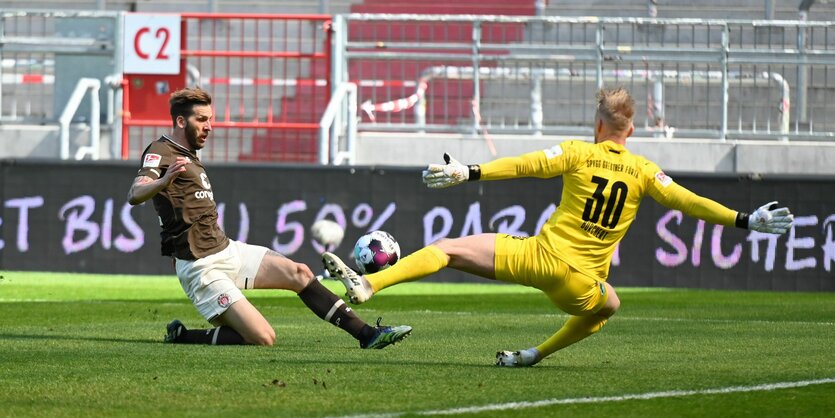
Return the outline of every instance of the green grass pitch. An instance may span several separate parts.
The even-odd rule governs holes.
[[[720,291],[620,288],[621,309],[599,334],[559,352],[532,368],[508,369],[492,366],[496,350],[528,348],[547,338],[566,318],[538,292],[515,285],[411,283],[388,289],[355,311],[370,323],[381,315],[387,324],[412,324],[414,334],[402,343],[382,350],[362,351],[350,336],[315,317],[292,293],[284,291],[249,291],[245,293],[276,328],[278,341],[274,347],[163,345],[164,326],[175,317],[191,327],[207,327],[172,277],[0,272],[0,416],[185,416],[390,417],[432,415],[519,417],[831,417],[835,408],[835,293],[724,292]],[[326,282],[331,289],[342,294],[339,283]]]

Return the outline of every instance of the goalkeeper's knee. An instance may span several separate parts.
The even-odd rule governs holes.
[[[595,314],[603,317],[608,318],[612,316],[616,313],[620,306],[620,301],[618,296],[613,287],[607,283],[603,281],[603,286],[604,286],[608,295],[606,301],[602,307]]]

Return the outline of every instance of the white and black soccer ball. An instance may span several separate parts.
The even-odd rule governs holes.
[[[353,257],[360,273],[363,274],[374,273],[385,269],[395,264],[400,259],[400,248],[398,243],[391,234],[380,230],[375,230],[364,235],[359,238],[354,248]]]
[[[336,222],[326,219],[322,219],[315,222],[310,229],[312,238],[323,247],[327,251],[332,251],[340,245],[344,237],[344,229]]]

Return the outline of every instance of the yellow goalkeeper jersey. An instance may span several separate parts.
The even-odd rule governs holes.
[[[529,153],[514,157],[501,158],[481,165],[481,180],[495,180],[522,177],[550,178],[561,175],[563,179],[561,198],[557,209],[545,224],[537,237],[545,248],[573,267],[587,274],[606,280],[612,255],[636,216],[641,200],[647,195],[666,207],[679,210],[685,214],[716,224],[733,226],[738,213],[710,199],[699,196],[676,183],[654,163],[641,156],[632,154],[622,145],[609,141],[593,144],[581,141],[567,141],[548,149]]]

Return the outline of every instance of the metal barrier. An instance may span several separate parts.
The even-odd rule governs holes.
[[[206,160],[320,162],[325,152],[329,163],[350,158],[351,145],[340,143],[352,130],[346,117],[328,133],[329,150],[320,148],[322,119],[334,86],[355,83],[362,113],[357,128],[368,131],[414,131],[529,134],[589,134],[596,88],[617,83],[629,87],[643,111],[636,118],[636,136],[831,140],[835,135],[835,103],[829,99],[835,92],[835,22],[674,19],[403,15],[338,15],[281,15],[182,13],[182,78],[208,89],[215,97],[216,131],[201,156]],[[114,132],[114,155],[135,159],[149,142],[171,129],[167,115],[150,118],[130,106],[137,87],[122,80],[123,13],[4,11],[0,13],[0,123],[56,124],[81,77],[102,80],[100,92],[102,129]],[[71,122],[93,124],[84,109],[95,104],[83,97]],[[70,142],[72,149],[61,149],[62,155],[97,156],[94,149]],[[168,109],[162,98],[149,105]],[[342,102],[340,114],[350,106]]]
[[[319,125],[320,129],[319,136],[319,163],[323,165],[331,164],[338,165],[344,163],[353,164],[355,159],[355,144],[357,132],[357,86],[353,83],[341,83],[335,90],[333,95],[324,112]],[[340,137],[346,138],[345,145],[341,144]]]
[[[0,16],[0,122],[41,124],[54,122],[72,95],[78,81],[81,77],[102,79],[121,72],[121,51],[120,32],[121,14],[116,12],[55,12],[33,11],[1,11]],[[112,120],[112,114],[107,114],[104,120]],[[100,94],[111,94],[110,90]]]
[[[335,38],[335,56],[344,70],[335,74],[334,82],[375,79],[374,85],[361,85],[359,94],[365,116],[359,130],[495,133],[591,134],[595,89],[605,85],[623,85],[630,89],[644,115],[636,117],[636,135],[721,138],[828,139],[835,137],[832,96],[835,91],[835,22],[775,21],[733,21],[691,19],[587,18],[354,14],[336,17],[335,25],[348,28]]]
[[[60,129],[60,139],[61,159],[68,160],[70,154],[69,127],[70,123],[87,91],[90,90],[90,117],[89,121],[90,131],[90,145],[79,147],[75,156],[75,160],[81,160],[84,155],[90,155],[93,160],[99,160],[100,132],[100,109],[99,94],[101,83],[98,79],[86,78],[80,79],[59,119]]]
[[[426,93],[430,81],[437,79],[456,80],[473,80],[477,77],[481,80],[525,79],[530,81],[530,104],[531,126],[537,135],[541,135],[543,126],[542,81],[565,82],[584,74],[565,68],[558,69],[524,68],[480,68],[477,76],[473,67],[458,67],[439,66],[428,68],[421,73],[416,93],[407,98],[374,105],[369,102],[363,103],[362,110],[374,121],[376,111],[390,112],[404,110],[414,106],[415,122],[421,131],[426,126]],[[703,84],[726,77],[731,80],[739,80],[740,85],[757,85],[758,80],[772,80],[781,93],[780,100],[780,116],[779,125],[775,131],[785,136],[790,132],[790,88],[782,74],[764,72],[756,74],[731,72],[727,74],[719,72],[692,71],[682,72],[671,70],[660,72],[638,70],[634,75],[627,71],[603,70],[603,83],[616,83],[620,77],[634,77],[642,79],[653,84],[648,98],[651,106],[648,112],[655,127],[665,127],[666,131],[657,133],[672,136],[674,131],[664,122],[664,83],[681,79],[693,84]],[[585,71],[587,77],[597,77],[597,72]]]

